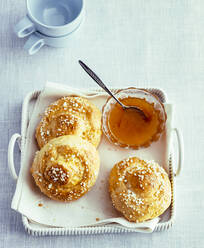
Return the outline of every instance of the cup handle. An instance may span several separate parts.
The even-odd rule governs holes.
[[[14,31],[19,38],[23,38],[29,35],[35,31],[35,27],[33,23],[28,17],[29,16],[26,16],[16,24],[14,28]]]
[[[32,34],[26,42],[24,46],[24,48],[27,52],[28,51],[29,54],[32,55],[38,52],[43,45],[45,44],[44,39],[43,39],[39,37],[35,34]]]

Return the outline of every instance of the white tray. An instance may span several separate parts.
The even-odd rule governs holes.
[[[66,228],[55,228],[37,224],[31,221],[26,217],[22,216],[23,225],[28,233],[34,235],[38,236],[45,235],[68,235],[89,234],[112,233],[119,233],[136,232],[136,230],[123,227],[113,226],[114,225],[108,226],[108,225],[93,227]],[[17,140],[21,153],[21,162],[24,155],[24,150],[26,135],[27,128],[29,123],[31,110],[33,108],[36,101],[41,91],[36,91],[28,94],[25,98],[23,103],[22,112],[21,134],[14,134],[11,138],[9,143],[8,152],[8,164],[11,176],[17,181],[18,177],[15,171],[14,160],[14,147]],[[171,227],[174,221],[175,217],[175,182],[174,177],[179,176],[183,160],[183,147],[182,138],[178,129],[174,128],[172,130],[176,133],[178,148],[178,159],[176,173],[174,173],[172,158],[172,152],[169,158],[169,175],[171,183],[172,189],[172,198],[170,208],[170,212],[169,219],[164,222],[157,224],[154,231],[159,231],[166,230]],[[153,93],[157,95],[164,104],[166,101],[166,97],[163,91],[156,89],[148,89]],[[102,91],[99,89],[92,89],[87,92],[87,90],[83,90],[85,94],[90,93],[97,93]],[[112,89],[113,93],[116,89]]]

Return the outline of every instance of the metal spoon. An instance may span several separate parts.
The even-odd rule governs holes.
[[[127,106],[125,105],[117,98],[116,97],[106,86],[98,76],[85,64],[80,60],[78,61],[79,63],[82,67],[97,84],[102,88],[112,97],[119,103],[124,110],[132,110],[138,112],[145,121],[148,120],[148,119],[144,112],[139,108],[135,106]]]

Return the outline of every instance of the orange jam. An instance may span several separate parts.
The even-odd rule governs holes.
[[[112,135],[118,143],[130,146],[137,148],[141,146],[147,146],[153,141],[158,139],[158,135],[161,131],[161,125],[162,120],[160,118],[160,111],[156,110],[153,103],[148,103],[145,99],[133,97],[128,97],[120,100],[124,105],[129,106],[136,106],[143,111],[147,119],[144,119],[142,115],[138,112],[134,110],[125,110],[117,103],[113,105],[109,112],[108,117],[108,126],[110,131]]]

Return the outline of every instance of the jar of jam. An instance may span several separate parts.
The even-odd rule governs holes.
[[[149,91],[141,89],[133,88],[129,88],[120,90],[115,94],[118,99],[125,105],[130,106],[136,106],[143,111],[146,117],[142,116],[139,112],[133,110],[131,111],[123,109],[114,99],[110,97],[107,101],[103,108],[103,114],[102,118],[103,130],[104,133],[110,141],[119,146],[129,148],[138,149],[142,147],[148,147],[153,141],[157,141],[160,137],[165,128],[166,118],[166,114],[164,106],[157,96],[153,95]]]

